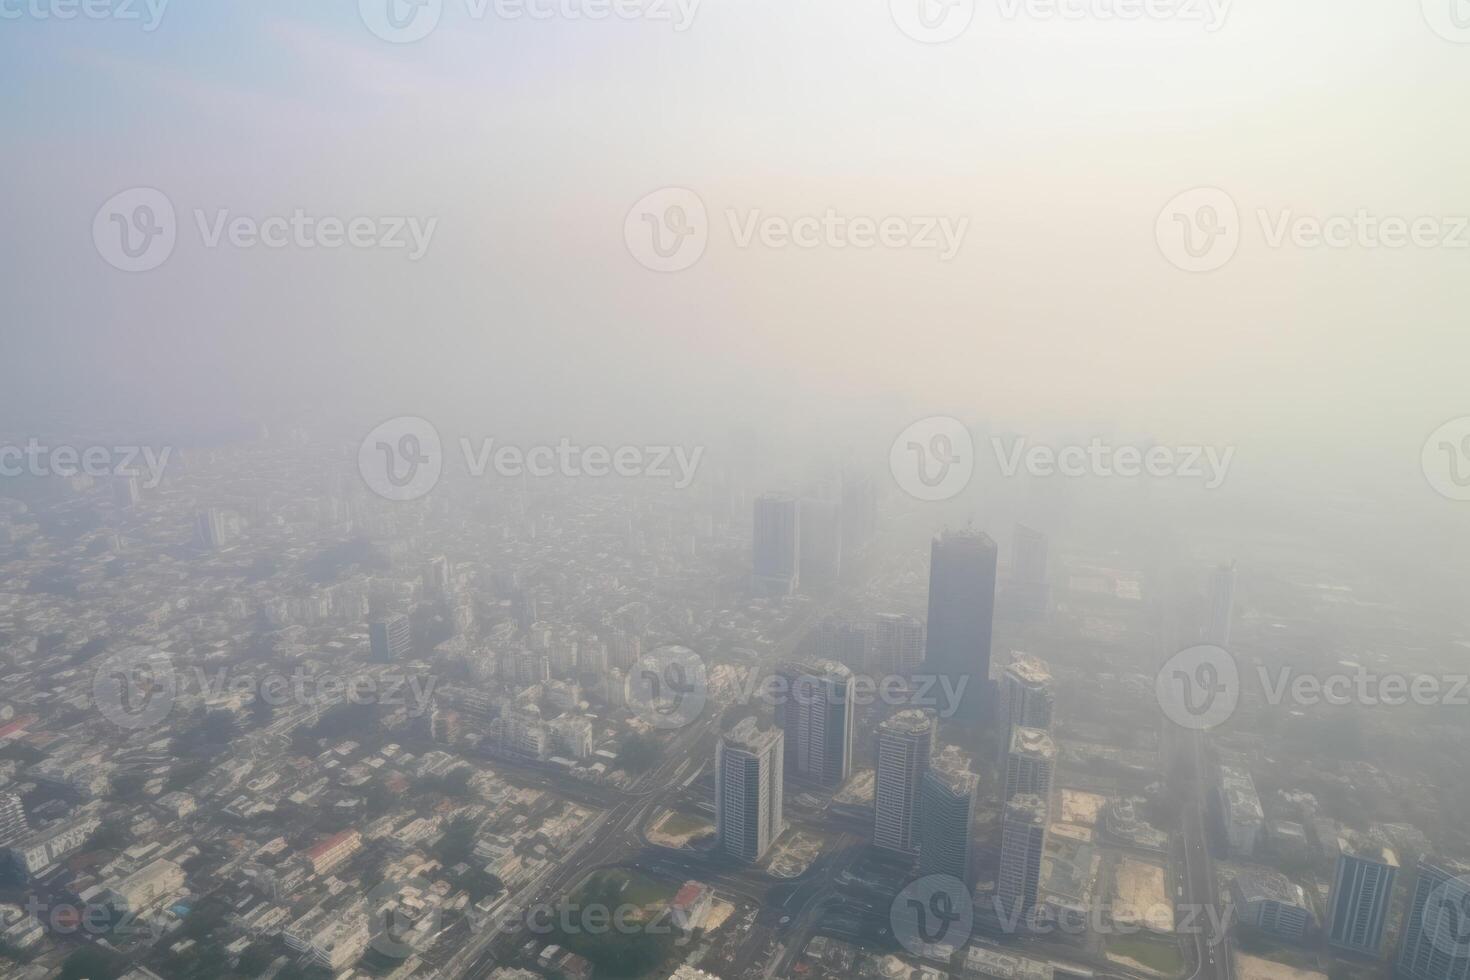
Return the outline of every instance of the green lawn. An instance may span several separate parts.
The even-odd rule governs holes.
[[[1182,973],[1186,966],[1175,941],[1155,939],[1140,935],[1110,937],[1107,944],[1109,952],[1129,958],[1153,970],[1170,976]]]
[[[657,828],[659,832],[671,836],[680,836],[703,833],[712,829],[712,825],[707,821],[687,816],[671,811]]]

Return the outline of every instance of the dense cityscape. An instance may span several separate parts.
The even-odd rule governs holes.
[[[0,0],[0,158],[0,980],[1470,980],[1470,180],[1470,0]]]
[[[1,905],[6,977],[191,977],[822,978],[1403,978],[1466,977],[1470,959],[1445,911],[1466,895],[1462,786],[1449,779],[1464,722],[1451,707],[1403,696],[1435,680],[1432,632],[1329,568],[1216,555],[1176,563],[1057,542],[1041,527],[921,529],[926,516],[886,473],[851,467],[798,493],[754,491],[712,471],[682,490],[655,479],[486,484],[449,475],[436,487],[392,487],[396,448],[380,461],[292,429],[169,456],[163,475],[21,480],[4,507],[0,632],[6,649],[0,833],[9,856]],[[1378,643],[1427,652],[1396,702],[1340,708],[1330,676],[1387,674]],[[1328,620],[1367,638],[1351,668],[1337,649],[1306,660]],[[1265,663],[1328,679],[1316,708],[1293,678],[1287,700]]]

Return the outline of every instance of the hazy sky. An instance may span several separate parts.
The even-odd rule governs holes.
[[[1270,247],[1257,215],[1470,216],[1470,47],[1437,35],[1417,0],[1236,0],[1215,32],[1197,22],[1061,20],[983,0],[968,32],[945,44],[921,44],[899,29],[887,0],[703,0],[684,32],[665,21],[476,18],[466,0],[445,0],[438,29],[416,44],[390,44],[369,32],[354,0],[171,3],[151,33],[134,21],[36,18],[58,0],[0,0],[5,184],[2,282],[6,413],[186,417],[281,412],[312,403],[379,413],[481,412],[514,425],[751,423],[945,412],[1018,424],[1110,425],[1176,439],[1275,439],[1280,446],[1384,446],[1383,465],[1413,467],[1425,436],[1446,419],[1468,414],[1470,248]],[[415,263],[403,251],[205,248],[195,216],[233,215],[412,216],[438,219],[428,252]],[[960,250],[947,262],[931,250],[738,247],[726,211],[793,217],[829,209],[846,216],[950,216],[969,220]],[[161,268],[131,275],[108,266],[92,243],[93,216],[113,194],[138,186],[161,189],[178,210],[178,246]],[[1160,252],[1155,219],[1174,196],[1202,185],[1225,189],[1240,209],[1241,241],[1233,261],[1208,275],[1180,271]],[[624,218],[643,195],[670,185],[695,191],[708,209],[709,248],[692,269],[650,272],[624,246]]]

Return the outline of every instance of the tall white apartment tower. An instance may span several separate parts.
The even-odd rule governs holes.
[[[1394,884],[1399,866],[1395,851],[1367,837],[1349,835],[1339,838],[1339,855],[1326,926],[1328,945],[1355,953],[1376,957],[1381,954],[1385,929],[1388,920]]]
[[[933,714],[919,709],[910,709],[898,713],[880,725],[877,734],[875,786],[875,820],[873,841],[876,846],[904,854],[914,854],[917,849],[916,829],[921,782],[929,767],[937,726]]]
[[[1045,798],[1030,794],[1020,794],[1010,799],[1005,806],[1002,822],[1002,841],[997,886],[997,895],[1002,916],[1017,921],[1027,921],[1036,909],[1040,890],[1041,868],[1045,848],[1048,819],[1048,806]]]
[[[808,780],[830,788],[840,787],[851,776],[854,678],[848,667],[831,659],[808,664],[784,664],[778,673],[784,680],[783,703],[776,706],[776,718],[784,733],[785,772],[791,776]]]
[[[761,730],[753,718],[746,718],[719,739],[716,752],[715,802],[719,847],[727,853],[746,862],[759,862],[784,830],[782,790],[783,770],[783,734],[779,729]]]

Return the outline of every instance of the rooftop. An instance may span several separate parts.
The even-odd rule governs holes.
[[[1010,748],[1011,753],[1053,759],[1057,756],[1055,744],[1049,733],[1044,730],[1017,726],[1012,733]]]
[[[932,730],[934,719],[930,713],[921,709],[908,709],[897,713],[885,721],[879,726],[882,731],[900,734],[923,734]]]

